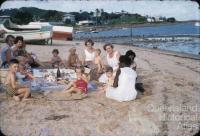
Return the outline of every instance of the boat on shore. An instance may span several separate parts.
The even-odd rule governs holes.
[[[12,35],[16,37],[17,36],[23,36],[24,40],[27,41],[44,41],[48,43],[49,40],[52,39],[52,26],[42,26],[28,25],[19,25],[12,23],[9,16],[0,16],[0,25],[1,37],[5,38],[8,35]]]
[[[57,40],[71,40],[69,41],[73,40],[73,34],[74,32],[73,27],[65,26],[50,25],[52,24],[48,22],[30,22],[29,25],[34,25],[36,27],[48,26],[52,26],[53,36],[52,34],[52,39]]]
[[[18,25],[14,23],[10,20],[10,16],[0,16],[0,29],[1,33],[0,34],[4,34],[4,38],[7,35],[11,34],[15,36],[20,35],[24,37],[25,41],[40,40],[44,40],[49,41],[50,39],[61,40],[73,40],[73,27],[61,26],[54,26],[52,25],[48,22],[30,22],[29,24],[25,25]]]
[[[53,26],[53,39],[60,40],[68,40],[72,41],[73,39],[73,27],[61,26]]]

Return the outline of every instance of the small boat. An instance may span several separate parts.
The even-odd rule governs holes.
[[[0,16],[0,25],[1,23],[0,30],[1,30],[5,31],[6,35],[8,34],[19,35],[23,36],[25,40],[32,40],[32,39],[36,40],[38,39],[34,39],[38,37],[39,40],[46,38],[45,40],[53,39],[60,40],[73,40],[73,27],[63,26],[54,26],[52,25],[48,22],[30,22],[29,24],[25,25],[18,25],[14,23],[10,20],[10,16]],[[36,35],[40,34],[39,35],[39,36]],[[27,33],[24,33],[25,32]],[[39,32],[41,33],[38,33]]]
[[[27,41],[47,41],[47,42],[51,39],[53,34],[52,30],[52,26],[41,26],[27,25],[19,25],[12,23],[9,16],[0,16],[0,31],[2,31],[4,32],[0,34],[2,34],[4,38],[8,35],[12,35],[16,37],[17,36],[23,36],[24,40]]]
[[[65,26],[56,26],[52,25],[48,22],[31,22],[28,24],[36,27],[50,26],[54,27],[52,28],[53,32],[52,39],[59,40],[73,40],[73,27]]]
[[[61,26],[53,26],[53,39],[62,40],[71,40],[69,41],[73,40],[73,27]]]
[[[97,33],[99,32],[95,29],[97,28],[91,28],[90,31],[92,33]]]
[[[194,25],[198,27],[200,26],[200,22],[195,22],[195,24]]]
[[[78,34],[79,33],[83,33],[83,31],[77,31],[74,33]]]
[[[98,31],[90,31],[93,33],[98,33]]]

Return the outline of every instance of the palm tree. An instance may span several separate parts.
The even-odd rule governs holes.
[[[97,17],[99,17],[101,14],[100,10],[97,8],[95,11]]]
[[[100,17],[101,15],[100,10],[97,8],[95,11],[96,22],[96,26],[97,24],[99,15]]]

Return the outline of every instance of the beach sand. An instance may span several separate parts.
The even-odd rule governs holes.
[[[200,119],[200,58],[197,56],[193,58],[187,55],[142,48],[120,45],[116,45],[115,49],[119,51],[123,54],[129,49],[135,50],[137,57],[137,69],[138,79],[143,83],[146,90],[153,94],[140,96],[140,98],[133,101],[120,103],[105,97],[105,94],[101,94],[97,95],[97,92],[90,93],[88,97],[82,100],[62,101],[56,101],[47,99],[43,94],[35,93],[33,95],[34,99],[24,102],[16,102],[12,100],[7,100],[4,93],[0,93],[0,128],[3,133],[9,136],[94,136],[152,136],[156,135],[161,136],[192,136],[199,131]],[[53,41],[54,45],[53,46],[41,45],[27,45],[27,51],[36,53],[41,61],[48,61],[51,57],[51,51],[55,48],[59,49],[61,58],[67,59],[68,49],[73,46],[77,48],[79,54],[83,54],[84,42],[82,41],[74,41],[70,42],[62,41]],[[95,48],[100,48],[102,51],[102,56],[105,61],[105,52],[102,47],[105,43],[95,43]]]

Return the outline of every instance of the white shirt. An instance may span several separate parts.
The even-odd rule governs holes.
[[[119,66],[119,61],[117,56],[118,52],[116,51],[115,51],[113,56],[111,59],[107,53],[107,61],[108,65],[112,67],[114,72],[116,70],[117,70]]]
[[[94,51],[91,53],[85,49],[84,51],[85,53],[86,58],[85,56],[85,61],[93,61],[95,57],[95,52]]]
[[[115,88],[113,87],[108,87],[106,90],[106,97],[122,102],[123,101],[128,101],[136,99],[137,93],[136,89],[135,88],[136,79],[137,75],[135,71],[132,69],[128,67],[123,67],[125,68],[120,68],[121,72],[119,76],[118,85],[119,86]]]
[[[108,76],[107,78],[106,73],[105,73],[101,75],[99,79],[99,82],[103,83],[107,83],[108,79]]]

